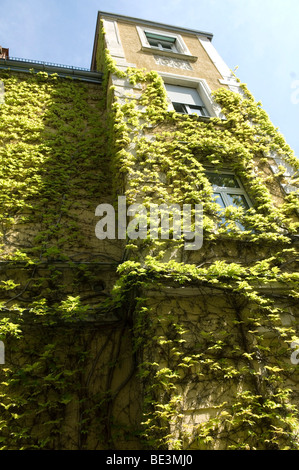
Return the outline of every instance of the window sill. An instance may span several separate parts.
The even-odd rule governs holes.
[[[179,113],[174,110],[170,109],[167,111],[170,113],[175,113],[179,116],[186,117],[184,118],[188,117],[191,118],[196,121],[202,121],[206,122],[210,121],[211,118],[215,116],[200,116],[194,113],[194,114],[183,113]]]
[[[197,61],[198,57],[187,54],[177,52],[169,51],[165,51],[158,48],[149,47],[145,46],[142,46],[141,50],[145,52],[146,52],[162,56],[169,57],[177,59],[188,60],[188,61],[193,62]]]

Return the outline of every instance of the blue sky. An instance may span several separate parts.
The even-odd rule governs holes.
[[[9,47],[11,56],[85,67],[90,67],[97,12],[102,11],[111,12],[214,33],[213,44],[231,69],[237,68],[237,76],[247,84],[257,101],[261,101],[264,108],[268,113],[274,125],[279,129],[299,157],[299,26],[299,0],[99,0],[0,0],[0,46]]]

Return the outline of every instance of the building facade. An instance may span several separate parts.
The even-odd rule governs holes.
[[[296,352],[298,328],[298,199],[296,181],[299,166],[294,154],[245,85],[240,83],[212,46],[212,34],[99,11],[90,71],[0,59],[0,76],[5,88],[5,102],[1,105],[2,231],[1,289],[2,293],[1,338],[5,347],[5,366],[2,371],[2,448],[87,449],[296,449],[298,440],[298,377]]]

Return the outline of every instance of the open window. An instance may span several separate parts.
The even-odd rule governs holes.
[[[200,116],[204,116],[208,117],[209,114],[203,101],[197,89],[178,85],[165,84],[168,96],[172,103],[174,110],[179,113],[186,114],[192,114],[194,113]]]
[[[159,50],[166,51],[178,52],[177,41],[176,37],[170,36],[166,36],[159,34],[149,32],[145,31],[145,35],[150,46]]]
[[[181,35],[175,32],[166,31],[155,29],[153,29],[141,26],[137,26],[137,29],[143,50],[147,52],[153,52],[158,53],[165,56],[188,59],[194,61],[198,58],[191,55]]]

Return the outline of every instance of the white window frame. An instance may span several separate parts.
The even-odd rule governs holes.
[[[193,61],[197,60],[197,57],[193,56],[188,49],[183,39],[180,34],[175,33],[167,31],[153,29],[149,27],[137,26],[137,31],[141,42],[142,50],[148,52],[157,52],[161,55],[186,59]],[[174,45],[175,46],[172,50],[168,50],[150,45],[147,38],[146,33],[149,33],[161,36],[165,36],[165,38],[172,38],[175,40]]]
[[[225,210],[226,208],[232,206],[232,207],[237,207],[231,203],[228,197],[228,193],[238,194],[244,197],[248,206],[248,209],[245,209],[244,212],[254,206],[253,205],[247,193],[247,192],[239,178],[233,171],[229,170],[222,169],[221,171],[215,171],[215,168],[205,168],[205,173],[210,173],[221,176],[222,175],[230,175],[234,177],[238,184],[240,188],[219,186],[215,184],[210,183],[213,190],[213,194],[219,194],[222,199],[224,203],[225,207],[223,208],[218,204],[221,208],[221,211]],[[242,230],[246,230],[241,223],[236,221],[236,225]],[[216,197],[215,202],[217,203]]]
[[[227,194],[230,193],[243,195],[249,208],[253,206],[242,183],[239,178],[234,172],[227,170],[218,171],[218,172],[214,169],[210,169],[206,168],[206,173],[210,173],[221,176],[222,175],[229,175],[234,177],[237,182],[240,188],[230,187],[218,186],[214,184],[210,183],[212,186],[214,194],[215,193],[220,193],[225,204],[225,207],[228,207],[232,205],[229,200]]]
[[[172,103],[173,108],[179,113],[184,114],[188,114],[190,115],[194,113],[202,117],[210,117],[209,113],[205,105],[197,88],[189,87],[182,87],[182,85],[176,85],[165,83],[165,86],[168,96]],[[180,105],[181,111],[178,110],[176,105]],[[169,87],[174,87],[173,89],[169,89]]]
[[[207,117],[218,117],[222,119],[225,119],[224,115],[221,113],[221,109],[219,105],[213,100],[211,90],[208,85],[205,79],[202,79],[179,75],[166,72],[160,72],[159,70],[159,74],[162,78],[165,84],[169,84],[186,87],[193,88],[197,91],[202,101],[209,116]],[[170,99],[168,99],[169,103],[168,111],[174,111],[174,108]],[[167,92],[166,88],[165,86],[166,94]]]

